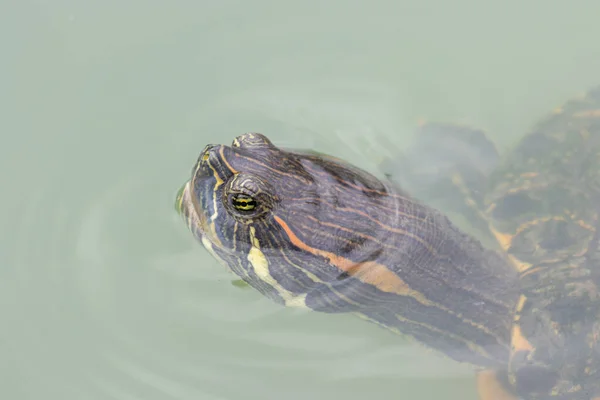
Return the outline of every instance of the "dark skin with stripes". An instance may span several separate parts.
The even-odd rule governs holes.
[[[391,331],[413,337],[417,341],[458,361],[473,364],[479,371],[479,388],[482,398],[495,399],[501,394],[508,396],[508,387],[503,379],[510,354],[510,333],[513,311],[519,297],[517,286],[518,274],[503,255],[483,247],[479,241],[461,231],[442,213],[412,198],[392,183],[380,179],[341,160],[321,154],[283,149],[274,146],[268,138],[258,133],[248,133],[235,138],[231,146],[209,145],[204,149],[192,171],[192,177],[177,197],[177,207],[193,233],[215,257],[248,284],[270,299],[290,307],[302,307],[325,313],[352,313]]]

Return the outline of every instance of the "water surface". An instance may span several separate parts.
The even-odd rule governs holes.
[[[600,29],[597,22],[600,6],[595,2],[476,2],[471,0],[282,2],[271,1],[171,2],[114,1],[92,2],[26,0],[4,4],[0,39],[3,51],[0,165],[3,193],[0,200],[0,398],[17,400],[58,399],[146,400],[253,399],[475,398],[472,371],[352,316],[318,314],[279,308],[252,290],[231,286],[232,277],[195,242],[173,209],[174,196],[206,143],[227,143],[246,130],[264,132],[278,145],[313,148],[340,156],[366,168],[374,168],[377,155],[403,145],[420,117],[473,124],[488,129],[502,150],[511,144],[539,117],[568,98],[600,82]]]

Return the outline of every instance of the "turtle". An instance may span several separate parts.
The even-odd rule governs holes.
[[[506,153],[501,155],[483,130],[469,126],[448,123],[426,122],[419,127],[415,141],[404,156],[390,162],[384,169],[386,176],[396,175],[404,188],[423,201],[428,198],[442,211],[463,214],[481,236],[492,237],[519,274],[519,297],[513,312],[510,353],[505,376],[513,394],[525,399],[600,399],[600,260],[599,256],[600,172],[600,87],[596,87],[558,107],[540,120]]]
[[[235,137],[230,145],[210,144],[203,149],[192,169],[190,178],[177,193],[175,206],[192,233],[210,254],[244,282],[264,296],[281,305],[334,314],[352,314],[394,333],[409,337],[426,347],[459,362],[470,364],[478,370],[479,386],[488,387],[501,383],[507,387],[498,371],[507,370],[514,310],[519,300],[519,274],[502,251],[484,246],[479,239],[461,229],[442,212],[411,195],[391,179],[363,170],[344,160],[317,151],[277,147],[264,133],[248,132]]]

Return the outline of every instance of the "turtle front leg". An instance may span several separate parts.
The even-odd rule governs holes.
[[[458,214],[461,218],[465,218],[470,226],[466,229],[476,228],[478,236],[483,234],[491,241],[487,217],[483,216],[484,198],[488,176],[497,164],[499,157],[496,147],[483,130],[458,124],[425,122],[419,126],[413,141],[402,154],[398,154],[393,158],[385,158],[380,162],[379,169],[387,178],[397,184],[411,195],[446,213]]]
[[[482,370],[477,375],[477,387],[478,395],[480,400],[519,400],[519,397],[508,389],[508,382],[506,378],[502,378],[503,374],[502,372],[493,370]]]

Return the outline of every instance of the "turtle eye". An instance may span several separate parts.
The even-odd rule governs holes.
[[[230,195],[230,200],[231,204],[237,211],[244,212],[251,212],[255,210],[258,205],[257,201],[253,197],[240,193]]]
[[[241,135],[235,138],[232,143],[232,147],[251,149],[257,149],[264,148],[262,149],[274,148],[274,146],[270,140],[264,135],[259,133],[250,132]]]
[[[246,191],[244,192],[237,192],[229,193],[226,198],[227,207],[233,216],[247,220],[252,220],[261,216],[269,210],[271,206],[268,195],[264,194],[251,194]]]
[[[222,201],[226,209],[232,216],[243,219],[247,222],[259,217],[271,210],[274,206],[276,201],[273,188],[267,183],[258,177],[247,173],[238,173],[230,179],[223,193]]]

